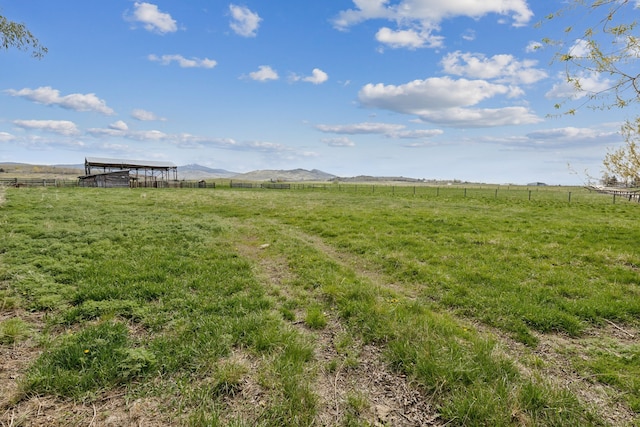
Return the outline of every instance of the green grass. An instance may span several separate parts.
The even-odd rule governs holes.
[[[611,322],[636,327],[640,324],[640,292],[637,214],[639,206],[574,189],[569,203],[566,189],[464,188],[340,186],[292,191],[209,189],[152,190],[53,188],[8,190],[0,210],[0,301],[3,312],[18,306],[47,315],[39,355],[22,378],[22,392],[87,400],[121,387],[133,396],[154,396],[163,400],[168,413],[186,414],[175,423],[191,425],[312,425],[323,405],[314,381],[319,372],[359,364],[355,341],[380,346],[386,364],[417,386],[449,425],[605,425],[604,415],[568,390],[544,378],[543,364],[519,368],[525,362],[499,352],[499,338],[475,329],[473,325],[496,331],[535,350],[542,335],[557,334],[579,340],[589,328],[599,328]],[[623,403],[640,412],[638,348],[633,346],[614,351],[592,347],[587,354],[572,359],[576,369],[619,392]],[[328,364],[315,358],[315,335],[337,323],[342,329],[336,333],[335,358]],[[345,406],[343,425],[367,425],[365,395],[350,394]],[[14,324],[0,322],[0,345],[13,345],[33,333],[28,323]],[[262,405],[243,411],[229,402],[239,400],[248,381],[260,389]],[[254,367],[238,362],[232,355],[241,353]]]
[[[27,338],[31,335],[31,327],[27,322],[19,318],[10,318],[5,320],[0,321],[0,344],[13,344]]]

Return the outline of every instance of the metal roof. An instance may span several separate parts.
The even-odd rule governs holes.
[[[92,157],[85,157],[85,165],[96,167],[118,167],[123,169],[132,168],[163,168],[168,169],[173,168],[177,168],[177,166],[171,162],[165,162],[141,160],[116,159]]]

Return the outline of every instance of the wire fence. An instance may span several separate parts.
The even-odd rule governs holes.
[[[182,188],[229,189],[241,191],[274,190],[304,191],[313,192],[320,191],[327,192],[350,193],[362,195],[384,195],[402,197],[464,199],[505,199],[527,201],[550,201],[572,203],[640,203],[640,193],[630,192],[620,192],[606,193],[598,192],[586,187],[540,186],[460,184],[406,183],[395,184],[381,183],[341,183],[337,182],[317,183],[253,182],[228,179],[217,179],[213,180],[193,180],[171,181],[157,188]],[[9,187],[78,187],[78,180],[71,179],[25,178],[1,178],[0,186]]]

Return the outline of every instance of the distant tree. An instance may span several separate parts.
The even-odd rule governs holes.
[[[40,59],[47,53],[48,49],[40,44],[39,40],[30,32],[24,24],[8,20],[5,16],[0,15],[0,45],[4,50],[8,50],[11,47],[26,51],[30,49],[33,57]]]
[[[629,121],[624,124],[622,130],[625,141],[625,145],[617,149],[611,150],[607,153],[603,162],[604,169],[618,178],[627,186],[637,186],[640,181],[640,117],[633,122]]]
[[[577,96],[585,97],[590,107],[602,109],[625,108],[640,101],[640,70],[638,66],[640,57],[640,38],[637,34],[638,20],[640,16],[640,2],[636,0],[569,0],[568,6],[556,13],[548,16],[547,19],[560,19],[574,22],[565,29],[565,42],[544,38],[543,43],[560,46],[556,55],[555,60],[565,64],[565,79],[576,91]],[[603,161],[603,166],[609,174],[619,177],[627,185],[640,182],[640,117],[636,116],[625,123],[622,128],[625,145],[617,149],[609,151]],[[564,112],[571,115],[576,112],[575,108],[571,108]],[[562,104],[556,104],[556,108],[562,108]]]
[[[601,179],[600,180],[601,184],[608,187],[614,187],[618,185],[618,180],[616,176],[615,175],[611,175],[607,172],[604,172]]]

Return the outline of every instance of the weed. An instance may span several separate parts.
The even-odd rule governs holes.
[[[248,370],[245,366],[236,362],[227,361],[216,367],[214,374],[215,383],[214,386],[215,393],[219,395],[234,395],[240,388],[241,382],[244,376],[247,374]]]
[[[28,338],[31,334],[31,328],[28,323],[19,318],[11,318],[6,320],[0,321],[0,344],[12,344]]]
[[[20,306],[20,299],[16,296],[11,294],[9,291],[0,289],[0,312],[5,310],[9,310],[14,309]]]
[[[312,306],[308,308],[307,313],[305,319],[305,324],[309,327],[313,329],[323,329],[327,324],[327,320],[326,316],[321,307],[317,306]]]

